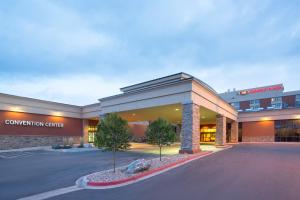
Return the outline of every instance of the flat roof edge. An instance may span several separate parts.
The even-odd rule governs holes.
[[[181,72],[179,73],[178,73],[162,77],[139,83],[124,87],[120,88],[121,91],[125,93],[128,92],[138,89],[142,87],[147,87],[147,86],[163,84],[164,83],[172,80],[179,79],[191,78],[192,76],[189,75],[185,73]]]

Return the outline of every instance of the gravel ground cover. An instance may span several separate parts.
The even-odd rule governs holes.
[[[113,169],[103,171],[94,173],[89,175],[86,177],[89,183],[90,182],[111,182],[129,178],[133,176],[136,176],[143,172],[132,174],[125,173],[127,165],[122,167],[116,168],[116,172],[113,172]],[[162,161],[161,162],[159,158],[150,159],[146,160],[149,161],[151,165],[148,171],[156,169],[174,163],[178,161],[185,160],[189,158],[197,156],[194,154],[178,154],[176,155],[171,155],[162,157]],[[205,153],[203,152],[198,155]]]

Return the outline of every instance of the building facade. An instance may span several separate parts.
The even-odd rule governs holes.
[[[285,92],[282,84],[236,91],[229,91],[225,93],[219,94],[212,88],[200,80],[186,73],[179,73],[122,88],[120,94],[100,99],[97,103],[84,106],[78,106],[4,94],[0,94],[0,149],[9,149],[60,144],[86,142],[93,142],[99,120],[109,113],[116,113],[129,122],[129,127],[136,141],[144,142],[145,132],[149,123],[159,117],[163,117],[172,123],[181,143],[181,153],[193,153],[199,151],[200,142],[214,143],[218,145],[224,145],[228,142],[275,142],[300,142],[300,91]]]
[[[284,92],[284,88],[283,84],[274,85],[261,87],[235,91],[236,90],[230,91],[220,94],[221,97],[232,105],[239,112],[238,116],[238,120],[240,123],[240,141],[247,142],[300,142],[300,91]]]

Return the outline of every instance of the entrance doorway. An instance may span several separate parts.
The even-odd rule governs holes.
[[[203,143],[214,143],[216,138],[216,125],[212,124],[207,124],[209,125],[201,125],[200,128],[200,142]]]

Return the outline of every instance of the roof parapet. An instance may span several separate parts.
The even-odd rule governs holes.
[[[183,72],[182,72],[175,74],[159,78],[144,82],[136,84],[121,88],[120,89],[121,92],[126,93],[134,92],[142,90],[146,90],[151,88],[158,87],[168,84],[173,83],[184,80],[194,80],[205,87],[209,90],[216,94],[217,94],[217,92],[207,84],[204,82],[196,78],[195,77]]]
[[[185,79],[189,79],[193,77],[192,76],[182,73],[178,73],[176,74],[175,74],[159,78],[132,85],[121,88],[119,89],[124,93],[134,92],[136,91],[148,89],[148,88],[159,87],[159,86],[175,82]]]

